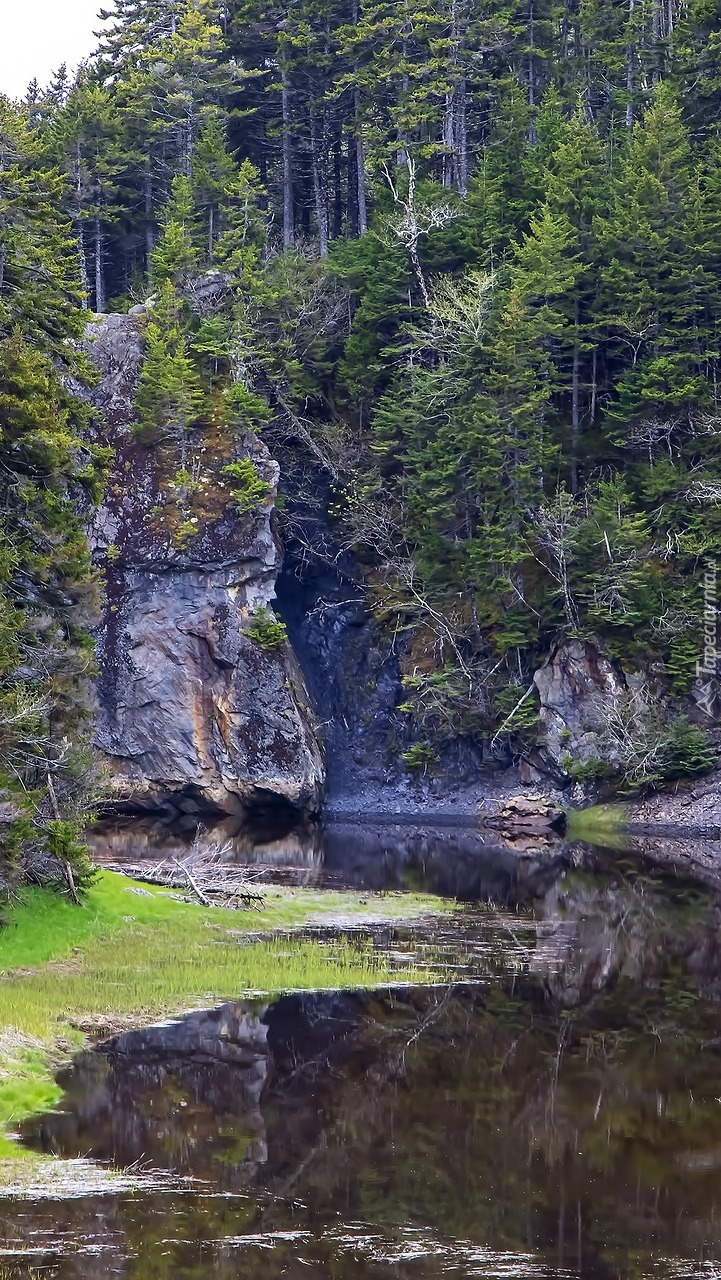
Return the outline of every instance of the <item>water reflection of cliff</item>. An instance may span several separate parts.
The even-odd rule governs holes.
[[[432,1280],[442,1273],[486,1277],[484,1256],[506,1257],[505,1275],[666,1276],[663,1262],[679,1254],[694,1261],[721,1253],[721,1110],[717,1101],[718,1056],[704,1051],[718,1024],[718,1008],[692,1000],[670,967],[649,989],[626,982],[567,1017],[535,983],[513,993],[500,987],[431,989],[372,996],[332,994],[285,997],[266,1011],[230,1006],[215,1015],[198,1015],[165,1033],[131,1033],[96,1063],[86,1055],[67,1079],[63,1111],[25,1129],[34,1144],[66,1154],[84,1153],[126,1164],[138,1161],[180,1169],[204,1180],[197,1194],[116,1204],[112,1214],[124,1276],[147,1277],[154,1234],[163,1240],[163,1253],[153,1256],[153,1277],[314,1275]],[[83,1217],[77,1206],[55,1207],[79,1228]],[[12,1228],[0,1208],[0,1230]]]
[[[65,1091],[62,1109],[31,1128],[34,1140],[48,1153],[80,1155],[90,1151],[95,1158],[125,1168],[148,1162],[154,1169],[166,1169],[211,1180],[229,1189],[246,1183],[268,1159],[259,1101],[267,1082],[270,1060],[263,1006],[249,1007],[242,1003],[228,1003],[214,1010],[197,1012],[162,1025],[115,1036],[100,1052],[86,1051],[58,1078]]]
[[[81,1057],[63,1079],[65,1094],[60,1111],[24,1125],[27,1142],[42,1150],[179,1171],[199,1180],[189,1192],[42,1205],[0,1206],[0,1236],[59,1253],[62,1280],[119,1274],[132,1280],[335,1277],[352,1280],[435,1280],[439,1275],[591,1279],[698,1276],[707,1260],[721,1258],[721,907],[709,889],[582,845],[522,848],[476,832],[419,828],[389,831],[339,827],[309,836],[309,872],[371,887],[429,887],[467,900],[489,902],[498,979],[482,984],[391,992],[286,996],[267,1007],[239,1002],[150,1030],[130,1032]],[[457,946],[465,945],[467,926],[457,923]],[[88,1242],[102,1253],[79,1255]]]
[[[270,877],[308,884],[376,890],[420,890],[471,901],[488,901],[512,907],[531,902],[542,884],[551,881],[568,861],[568,844],[521,836],[517,842],[503,841],[497,835],[471,827],[442,827],[430,825],[334,824],[323,827],[311,824],[272,835],[259,830],[240,829],[230,820],[212,829],[199,829],[195,839],[198,849],[212,847],[226,862],[253,867],[255,873],[266,868]],[[191,833],[155,819],[113,819],[99,823],[88,836],[94,858],[100,865],[133,868],[145,863],[186,857],[194,841]]]
[[[222,861],[261,868],[266,867],[277,875],[287,869],[293,874],[288,877],[302,884],[314,884],[319,877],[323,856],[323,847],[319,829],[312,824],[277,831],[239,827],[237,821],[231,819],[211,829],[199,827],[191,832],[156,818],[109,818],[97,824],[87,835],[93,858],[100,866],[115,866],[132,869],[146,862],[161,863],[170,859],[187,857],[195,839],[199,848],[212,847]]]
[[[703,990],[717,990],[718,936],[721,918],[715,895],[697,881],[655,868],[649,857],[669,860],[668,841],[640,836],[630,837],[631,848],[621,854],[578,842],[524,837],[514,842],[475,828],[351,823],[296,829],[269,841],[227,826],[205,834],[204,839],[221,846],[224,860],[252,866],[255,872],[301,884],[340,885],[378,891],[399,889],[425,891],[471,903],[490,903],[502,911],[521,912],[533,921],[537,942],[532,968],[561,1007],[578,1006],[622,979],[636,982],[654,979],[672,954],[691,972],[704,973]],[[96,855],[107,863],[125,865],[180,856],[188,849],[187,839],[162,824],[145,820],[103,824],[94,835]],[[715,850],[706,847],[702,854],[710,867]]]
[[[528,890],[522,882],[535,879],[538,869],[551,876],[562,866],[582,863],[592,867],[598,862],[599,848],[580,841],[518,832],[514,838],[474,825],[441,825],[410,820],[400,823],[359,821],[293,826],[247,826],[232,817],[210,829],[193,821],[190,827],[148,817],[110,817],[97,824],[87,835],[95,859],[102,865],[127,865],[186,856],[195,839],[201,848],[211,844],[227,861],[297,876],[302,883],[324,883],[369,889],[432,889],[468,900],[485,899],[501,904],[515,905],[513,883],[518,885],[519,901],[525,902],[536,892],[533,884]],[[601,837],[613,846],[599,849],[602,861],[610,855],[645,866],[667,867],[721,889],[721,842],[696,837],[617,831]]]
[[[622,981],[644,987],[662,982],[669,971],[683,973],[685,982],[704,998],[721,1001],[721,908],[718,897],[696,882],[679,878],[665,879],[660,873],[637,867],[631,862],[602,862],[594,854],[594,866],[579,865],[563,868],[533,903],[538,943],[554,941],[553,949],[538,945],[532,967],[559,1008],[585,1005],[598,994],[612,989]]]

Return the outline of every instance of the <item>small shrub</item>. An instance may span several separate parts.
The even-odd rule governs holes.
[[[716,753],[702,729],[691,723],[687,716],[679,715],[670,722],[663,748],[663,758],[660,772],[663,779],[667,781],[696,777],[710,770],[715,763]]]
[[[93,881],[96,873],[91,861],[88,847],[83,841],[82,836],[83,828],[81,823],[77,821],[57,819],[47,822],[45,832],[45,844],[49,854],[54,858],[63,870],[67,864],[71,867],[78,887],[87,885]]]
[[[427,774],[435,772],[440,762],[437,752],[427,743],[415,743],[401,756],[410,772]]]
[[[174,490],[179,491],[188,496],[191,496],[198,493],[202,487],[200,481],[193,476],[187,469],[179,468],[170,479],[168,483],[168,487]]]
[[[225,406],[228,412],[233,419],[242,423],[245,429],[257,432],[271,420],[272,412],[266,400],[249,389],[241,381],[232,384],[224,393]]]
[[[181,550],[185,548],[190,540],[198,534],[198,526],[197,521],[187,520],[180,523],[175,531],[174,540],[175,545]]]
[[[240,515],[248,514],[266,503],[272,495],[272,489],[266,482],[262,480],[254,464],[248,457],[226,465],[221,472],[236,482],[235,487],[230,491],[230,495],[237,511]]]
[[[267,608],[261,606],[254,614],[250,624],[246,629],[245,634],[262,648],[267,651],[277,651],[287,644],[287,630],[284,624],[276,619]]]
[[[563,766],[574,781],[582,783],[610,778],[614,773],[614,769],[606,762],[598,758],[591,758],[581,763],[574,763],[571,757],[564,756],[562,762]]]

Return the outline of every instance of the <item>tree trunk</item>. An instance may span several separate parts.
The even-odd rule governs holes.
[[[367,230],[367,210],[365,164],[365,159],[360,106],[360,90],[356,87],[354,94],[355,137],[356,192],[357,208],[358,235],[363,236]],[[353,11],[352,18],[354,26],[358,27],[359,19],[359,0],[353,0]],[[353,69],[357,78],[358,72],[358,65],[356,62]]]
[[[578,451],[580,428],[580,391],[579,382],[580,356],[578,336],[579,316],[579,304],[576,300],[574,312],[574,322],[575,330],[572,365],[572,436],[571,459],[571,492],[575,495],[578,490]]]
[[[285,250],[292,248],[295,243],[292,148],[291,133],[290,88],[285,56],[283,54],[282,69],[282,140],[283,178],[283,246]]]
[[[468,194],[468,159],[467,136],[467,86],[466,77],[462,76],[459,82],[456,93],[456,183],[457,189],[462,198],[466,198]]]
[[[443,143],[444,147],[442,180],[444,188],[451,189],[453,182],[453,175],[455,164],[455,91],[450,89],[445,96],[445,106],[443,132]]]
[[[360,237],[364,235],[368,228],[366,188],[365,161],[364,147],[360,119],[360,94],[357,89],[355,95],[356,135],[355,148],[357,183],[358,229]]]
[[[529,7],[529,40],[528,83],[528,102],[531,114],[529,133],[529,142],[536,143],[536,136],[534,113],[536,95],[535,90],[535,67],[534,56],[535,34],[535,20],[533,0]]]
[[[664,0],[652,0],[652,33],[653,55],[652,82],[655,87],[659,82],[660,75],[659,64],[659,59],[660,51],[659,46],[661,34],[661,23],[662,17],[661,6]]]
[[[190,178],[192,171],[192,157],[195,129],[195,105],[191,95],[188,104],[185,119],[179,130],[180,160],[180,170],[184,177]]]
[[[90,292],[87,261],[82,222],[79,221],[77,225],[77,235],[79,266],[84,309],[89,309],[90,300],[89,295]]]
[[[343,194],[342,171],[342,141],[339,129],[336,134],[333,146],[333,214],[331,234],[333,238],[339,238],[343,231]]]
[[[90,301],[90,294],[87,259],[83,230],[82,159],[80,137],[76,139],[75,158],[75,217],[80,275],[84,309],[89,309]]]
[[[407,165],[409,158],[409,153],[407,147],[407,135],[404,128],[398,131],[397,165],[400,167]],[[408,74],[404,72],[401,83],[401,90],[400,101],[397,100],[397,107],[402,107],[405,111],[405,106],[408,94],[409,84]],[[404,68],[407,64],[407,41],[405,35],[402,44],[402,61]]]
[[[208,242],[208,253],[209,261],[212,265],[213,260],[214,246],[215,218],[214,216],[215,212],[212,202],[209,207],[209,219]]]
[[[313,188],[317,230],[319,245],[319,252],[322,259],[326,258],[328,253],[328,215],[326,186],[323,162],[324,158],[320,153],[317,134],[315,111],[311,107],[310,114],[310,133]]]
[[[145,236],[146,271],[150,274],[151,259],[155,242],[153,220],[153,182],[151,169],[148,164],[144,179],[144,202]]]
[[[597,391],[597,349],[594,347],[592,355],[592,376],[591,389],[590,412],[590,421],[592,425],[595,421],[596,413]]]
[[[295,184],[296,196],[296,209],[299,217],[301,238],[310,239],[312,235],[312,220],[311,215],[315,202],[313,188],[311,158],[309,154],[304,154],[296,159],[296,180]]]
[[[633,100],[634,80],[633,63],[635,47],[632,38],[631,24],[633,20],[634,6],[634,0],[629,0],[628,9],[629,31],[629,40],[626,50],[626,86],[628,97],[625,120],[627,129],[631,129],[633,125]]]
[[[95,312],[102,315],[105,311],[105,299],[102,257],[103,253],[102,234],[100,221],[97,217],[94,222],[95,294]]]
[[[350,139],[348,148],[347,161],[347,233],[351,239],[357,238],[359,233],[358,188],[357,179],[356,150],[355,143]]]
[[[448,71],[451,88],[446,95],[444,123],[444,135],[443,186],[450,190],[454,184],[461,195],[465,195],[467,186],[466,87],[466,80],[460,69],[460,55],[463,38],[458,25],[457,0],[451,0],[451,40],[450,63]]]
[[[430,309],[430,296],[423,271],[418,250],[419,232],[415,202],[416,171],[414,160],[408,157],[407,162],[409,177],[409,184],[407,208],[410,231],[410,238],[408,244],[411,261],[421,292],[426,310]]]

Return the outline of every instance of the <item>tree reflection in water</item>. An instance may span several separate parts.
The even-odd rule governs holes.
[[[531,941],[520,968],[516,917],[495,913],[498,978],[481,983],[369,993],[287,996],[269,1005],[238,1003],[161,1028],[127,1034],[80,1058],[65,1076],[62,1110],[25,1126],[25,1139],[34,1149],[180,1171],[199,1180],[186,1190],[0,1206],[0,1233],[6,1241],[33,1242],[40,1262],[55,1262],[60,1277],[128,1276],[135,1280],[195,1277],[331,1277],[336,1280],[426,1280],[438,1277],[661,1277],[721,1274],[721,1161],[721,910],[713,892],[580,851],[560,858],[502,876],[497,853],[491,872],[495,894],[523,909]],[[476,865],[475,896],[484,897]]]

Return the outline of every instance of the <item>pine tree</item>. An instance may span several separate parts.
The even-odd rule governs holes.
[[[68,388],[83,382],[87,373],[77,344],[83,328],[76,250],[71,227],[62,214],[63,183],[59,173],[44,166],[42,145],[23,110],[0,98],[0,500],[4,512],[0,539],[0,787],[24,815],[15,833],[55,856],[54,871],[64,879],[67,859],[74,860],[82,875],[87,869],[78,837],[88,803],[86,742],[89,705],[87,678],[93,645],[85,627],[91,618],[95,590],[83,525],[88,503],[97,500],[102,456],[85,441],[87,410]]]
[[[643,420],[664,422],[676,417],[681,426],[691,406],[704,399],[705,385],[701,369],[705,339],[702,329],[690,231],[695,197],[691,151],[688,136],[670,88],[661,86],[643,121],[635,126],[628,155],[623,161],[615,187],[612,212],[599,238],[604,265],[601,271],[601,298],[605,322],[612,335],[612,351],[619,374],[607,415],[617,441],[629,441]]]
[[[227,150],[225,132],[217,115],[213,114],[203,127],[192,155],[191,165],[192,173],[192,189],[195,206],[199,210],[207,229],[207,256],[209,262],[213,262],[216,242],[223,229],[221,211],[230,200],[232,187],[236,177],[236,166]]]
[[[196,223],[191,180],[179,174],[173,181],[171,195],[166,211],[166,219],[161,236],[151,256],[151,277],[153,284],[161,284],[168,281],[177,286],[182,284],[200,261],[200,254],[194,242]]]
[[[203,406],[203,396],[199,378],[182,326],[180,300],[170,280],[166,279],[160,282],[145,334],[145,356],[139,380],[136,400],[137,434],[144,444],[163,445],[170,441],[179,447],[181,469],[185,472],[187,465],[188,433],[199,419]]]
[[[82,73],[68,94],[62,110],[49,123],[47,130],[53,155],[59,165],[67,174],[71,193],[70,212],[76,231],[82,283],[87,297],[92,296],[95,312],[104,312],[106,308],[105,262],[108,237],[121,218],[122,206],[121,186],[123,133],[115,104],[109,94]]]

